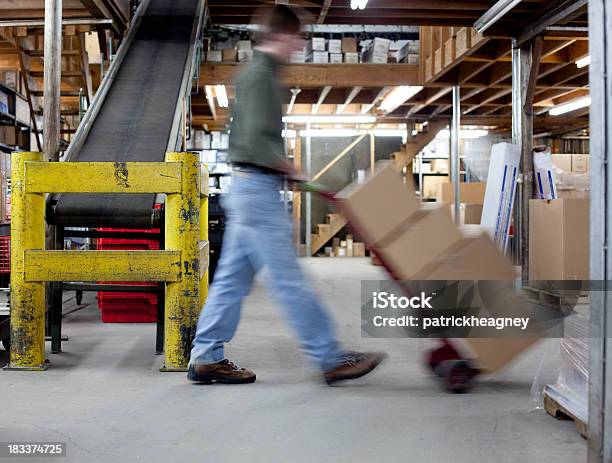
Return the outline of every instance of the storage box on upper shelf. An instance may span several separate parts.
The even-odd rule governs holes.
[[[18,143],[18,137],[17,128],[14,126],[0,126],[0,143],[10,146],[16,146]]]
[[[391,41],[387,39],[376,37],[372,42],[370,46],[364,54],[363,59],[364,62],[371,63],[384,64],[388,62],[388,55]]]
[[[345,53],[356,53],[358,52],[357,41],[355,38],[349,37],[344,37],[346,38],[342,38],[341,42],[342,52]]]
[[[226,49],[222,50],[222,58],[224,62],[236,62],[238,57],[238,50],[234,48],[230,48],[232,49]]]
[[[330,54],[333,53],[342,53],[342,40],[338,39],[330,39],[328,42],[328,50]]]
[[[320,51],[313,51],[311,55],[312,61],[314,63],[324,64],[325,63],[329,63],[329,54],[328,52]]]
[[[249,49],[239,49],[238,52],[238,61],[241,62],[245,62],[252,61],[253,57],[253,50]]]
[[[329,53],[329,62],[333,64],[343,63],[343,57],[342,53]]]
[[[15,116],[17,120],[25,124],[29,124],[31,119],[30,116],[30,110],[29,105],[26,99],[23,98],[19,95],[15,95]]]
[[[290,62],[293,63],[303,63],[307,62],[307,58],[308,56],[306,52],[307,51],[302,50],[302,51],[293,52],[291,53]]]
[[[326,39],[321,37],[313,37],[310,42],[310,46],[313,51],[326,51]]]
[[[437,194],[442,184],[449,184],[449,177],[445,176],[425,175],[423,178],[423,183],[422,190],[423,198],[428,200],[436,198]]]
[[[563,171],[568,173],[572,171],[572,154],[553,154],[552,159],[553,165],[557,168]]]
[[[6,92],[0,91],[0,112],[7,113],[9,113],[9,96]]]
[[[223,56],[222,51],[213,50],[206,52],[206,61],[209,62],[222,62],[223,60]]]
[[[348,64],[358,64],[359,62],[359,53],[353,52],[346,52],[348,53],[344,53],[344,62]]]
[[[252,48],[252,42],[249,40],[241,40],[237,42],[236,47],[237,50],[251,50]]]
[[[18,91],[18,81],[19,77],[18,70],[7,70],[5,71],[0,71],[0,83],[13,90]]]

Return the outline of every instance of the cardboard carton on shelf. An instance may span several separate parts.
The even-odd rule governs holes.
[[[365,243],[359,242],[354,242],[353,245],[353,256],[356,257],[364,257],[366,256],[366,252]]]
[[[324,51],[313,51],[311,55],[312,61],[314,63],[324,64],[325,63],[329,63],[329,53]]]
[[[238,52],[238,61],[241,62],[247,62],[252,61],[253,57],[253,50],[251,49],[239,49]]]
[[[439,173],[443,173],[448,174],[449,172],[449,160],[447,159],[435,159],[430,161],[431,169],[432,172]]]
[[[554,200],[530,200],[529,246],[530,280],[589,280],[589,199],[556,199]]]
[[[358,64],[359,62],[359,53],[355,52],[345,52],[344,55],[344,62],[350,64]]]
[[[572,154],[552,154],[552,158],[553,166],[565,172],[572,172]]]
[[[339,64],[343,63],[343,55],[340,53],[329,53],[329,62],[333,64]]]
[[[239,40],[237,43],[235,48],[238,50],[251,50],[252,48],[252,44],[251,40]]]
[[[18,137],[17,130],[15,126],[0,126],[0,143],[10,146],[16,146],[18,143]]]
[[[369,177],[362,183],[354,183],[338,193],[337,197],[343,201],[343,210],[347,211],[349,222],[353,223],[369,244],[375,244],[384,239],[419,209],[419,202],[409,187],[403,181],[394,168],[393,163],[378,163],[375,173]]]
[[[326,39],[322,37],[313,37],[310,42],[310,46],[313,51],[326,51]]]
[[[229,49],[226,49],[222,50],[222,56],[223,62],[236,62],[238,58],[238,50],[233,48]]]
[[[473,204],[483,204],[485,195],[486,186],[486,182],[460,182],[460,198],[461,202]],[[454,200],[454,185],[448,182],[443,182],[438,188],[436,197],[436,201],[442,203],[452,203]]]
[[[422,189],[423,199],[430,199],[437,198],[439,190],[443,187],[441,186],[449,184],[449,176],[440,176],[425,175],[423,178],[423,185]],[[428,164],[423,164],[424,166]]]
[[[350,37],[346,37],[341,39],[341,51],[344,53],[357,53],[358,51],[357,44],[357,40],[354,38]]]
[[[480,225],[482,215],[483,205],[481,204],[472,204],[460,203],[460,220],[458,225],[462,226],[465,225]],[[449,204],[451,214],[454,219],[454,204]]]
[[[589,155],[581,154],[572,154],[572,159],[571,163],[572,167],[572,172],[577,173],[585,173],[589,172]]]
[[[342,40],[338,39],[329,39],[328,44],[328,51],[331,53],[342,53]]]
[[[206,61],[209,62],[214,62],[219,63],[223,61],[223,55],[222,51],[215,50],[211,50],[206,53]]]

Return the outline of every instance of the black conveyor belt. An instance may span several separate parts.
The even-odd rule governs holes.
[[[72,161],[82,161],[159,162],[164,160],[172,126],[176,108],[180,97],[179,93],[191,43],[192,30],[199,0],[151,0],[131,45],[84,143]],[[57,197],[57,206],[47,221],[64,226],[101,227],[150,228],[152,211],[155,195],[145,194],[62,194]]]

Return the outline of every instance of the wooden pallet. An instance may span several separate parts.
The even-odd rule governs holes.
[[[556,401],[544,393],[544,407],[547,413],[552,416],[560,420],[572,420],[575,424],[578,431],[583,438],[587,439],[587,424],[579,419]]]

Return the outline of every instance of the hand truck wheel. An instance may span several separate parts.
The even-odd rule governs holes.
[[[437,365],[434,371],[442,380],[445,388],[450,392],[455,393],[463,393],[468,391],[473,385],[473,378],[478,375],[479,370],[471,365],[469,361],[460,359],[454,360],[446,360]]]

